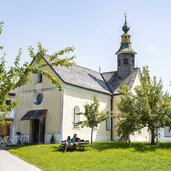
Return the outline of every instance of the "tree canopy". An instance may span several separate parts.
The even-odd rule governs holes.
[[[41,74],[46,77],[50,79],[52,83],[56,85],[61,92],[62,88],[62,85],[60,81],[50,73],[46,70],[46,68],[47,64],[41,60],[45,57],[48,57],[48,61],[51,66],[57,66],[68,67],[74,64],[73,60],[75,57],[74,55],[70,55],[70,52],[73,52],[74,48],[72,47],[68,47],[57,52],[51,55],[47,55],[47,49],[43,48],[42,44],[38,42],[37,47],[37,52],[35,52],[34,48],[30,46],[29,48],[28,48],[32,63],[26,62],[22,64],[21,66],[20,61],[22,55],[22,51],[20,48],[14,62],[14,65],[8,68],[7,67],[5,59],[5,55],[4,53],[0,59],[0,112],[1,110],[0,117],[0,125],[4,123],[4,119],[8,112],[12,110],[17,105],[16,101],[13,101],[10,105],[5,103],[8,98],[8,94],[10,90],[14,90],[18,87],[20,87],[24,85],[29,81],[30,81],[30,73],[37,74]],[[2,21],[0,24],[0,34],[2,33],[3,23]],[[3,46],[0,46],[1,47],[1,51],[3,51]],[[38,65],[33,65],[33,63],[35,63]]]
[[[162,89],[163,88],[161,80],[157,81],[156,77],[150,78],[150,75],[148,67],[143,67],[143,69],[140,78],[140,85],[136,86],[135,89],[135,93],[132,93],[129,89],[127,85],[123,82],[120,86],[121,101],[119,105],[118,105],[120,112],[118,126],[117,124],[118,135],[120,136],[121,140],[125,142],[129,141],[129,138],[130,134],[134,134],[134,132],[145,127],[149,129],[151,136],[151,144],[155,144],[157,139],[158,133],[158,129],[162,127],[168,126],[171,127],[171,98],[169,94],[168,93],[164,93]]]

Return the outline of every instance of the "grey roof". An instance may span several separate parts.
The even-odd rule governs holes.
[[[103,79],[100,73],[83,67],[77,65],[73,65],[73,66],[68,68],[62,67],[53,67],[53,68],[56,72],[59,77],[60,77],[63,82],[73,85],[81,87],[88,89],[97,91],[109,94],[111,94],[111,93],[107,85]]]
[[[131,89],[135,80],[136,77],[139,71],[139,68],[136,68],[129,76],[124,79],[122,79],[118,76],[117,71],[107,72],[106,73],[102,73],[102,75],[104,79],[108,85],[109,88],[113,94],[119,94],[119,86],[122,81],[126,81],[125,82],[128,86]]]
[[[79,87],[84,88],[95,91],[100,92],[107,94],[111,94],[110,95],[119,93],[118,90],[119,85],[121,81],[124,81],[122,79],[118,77],[117,72],[117,71],[102,73],[97,72],[92,70],[78,65],[74,65],[68,68],[59,66],[57,67],[53,67],[49,65],[60,79],[61,79],[61,81],[67,84],[73,85]],[[129,87],[132,87],[132,85],[134,81],[138,71],[137,68],[132,74],[128,76],[125,80]],[[47,59],[44,58],[47,63]]]
[[[127,53],[137,54],[132,47],[130,42],[121,42],[121,45],[119,49],[115,54],[120,55],[118,54]]]

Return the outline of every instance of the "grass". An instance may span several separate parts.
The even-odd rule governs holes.
[[[57,144],[49,145],[38,145],[28,146],[17,148],[17,147],[9,149],[8,151],[13,154],[23,159],[28,162],[33,164],[45,171],[72,171],[70,170],[79,171],[139,171],[171,171],[171,143],[161,143],[158,147],[149,145],[148,143],[133,143],[131,148],[128,147],[128,145],[115,142],[103,142],[99,143],[95,143],[93,148],[88,147],[85,151],[69,152],[63,153],[59,149]]]

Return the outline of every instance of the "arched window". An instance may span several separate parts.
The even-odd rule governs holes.
[[[42,74],[37,74],[37,83],[42,83]]]
[[[126,58],[124,58],[124,64],[128,64],[128,59]]]
[[[111,131],[111,119],[113,118],[109,117],[106,121],[106,129],[107,131]]]
[[[167,137],[171,137],[171,131],[169,127],[165,127],[164,130],[164,136]]]
[[[137,134],[142,134],[142,130],[140,129],[139,128],[137,132],[139,133]]]
[[[74,109],[74,114],[73,123],[76,123],[80,121],[80,115],[78,115],[76,114],[80,112],[80,108],[77,106],[75,106]],[[74,124],[74,128],[79,128],[81,126],[75,126]]]

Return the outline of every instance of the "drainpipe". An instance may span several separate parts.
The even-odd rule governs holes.
[[[113,117],[111,117],[111,141],[113,141]],[[111,111],[113,111],[113,94],[111,97]]]
[[[60,110],[61,114],[61,121],[60,124],[61,122],[60,133],[60,141],[62,141],[64,137],[63,138],[64,128],[64,90],[62,91],[61,102],[61,112]]]

